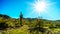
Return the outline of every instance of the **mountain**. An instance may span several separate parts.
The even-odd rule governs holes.
[[[0,14],[0,17],[4,17],[2,18],[6,19],[10,18],[10,16],[2,14]]]

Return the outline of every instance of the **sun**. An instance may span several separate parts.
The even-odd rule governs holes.
[[[43,1],[37,1],[39,2],[35,2],[33,6],[34,10],[37,12],[44,12],[45,11],[47,7],[47,3]]]
[[[40,11],[44,11],[46,7],[46,4],[43,2],[37,2],[34,6],[35,10]]]

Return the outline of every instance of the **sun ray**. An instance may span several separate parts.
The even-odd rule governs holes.
[[[34,7],[36,11],[40,11],[41,12],[45,10],[46,6],[47,5],[43,2],[39,2],[35,4]]]
[[[57,3],[53,2],[51,2],[44,0],[36,0],[32,3],[28,3],[31,5],[32,11],[30,14],[30,15],[35,14],[37,14],[37,16],[43,16],[40,14],[48,14],[51,18],[53,16],[47,13],[49,13],[48,9],[49,10],[51,8],[48,8],[52,6]]]

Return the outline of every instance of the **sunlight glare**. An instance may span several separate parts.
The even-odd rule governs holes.
[[[36,2],[34,5],[34,9],[38,12],[44,12],[46,10],[47,6],[48,5],[44,2],[43,1],[39,2]]]
[[[55,2],[51,2],[44,0],[36,0],[32,3],[29,3],[30,6],[31,4],[31,8],[32,10],[31,15],[34,14],[36,14],[38,16],[43,16],[41,15],[46,14],[50,15],[50,16],[52,15],[48,14],[49,12],[50,7],[51,7],[55,4],[57,4]]]
[[[38,12],[42,12],[45,11],[46,5],[47,7],[46,3],[42,2],[38,2],[34,5],[34,9]]]

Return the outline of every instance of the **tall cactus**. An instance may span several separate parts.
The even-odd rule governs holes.
[[[23,15],[21,11],[20,13],[20,25],[23,26],[22,23]]]

